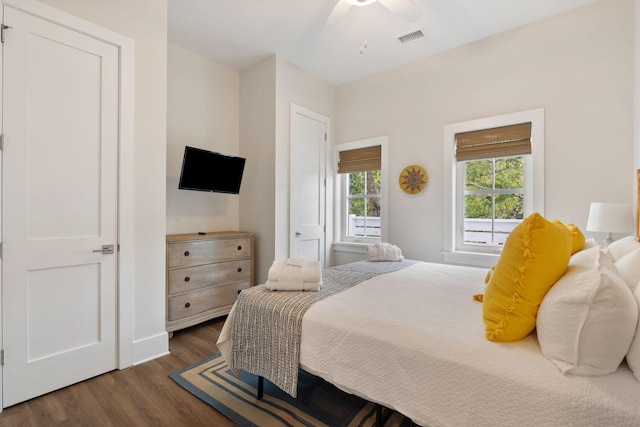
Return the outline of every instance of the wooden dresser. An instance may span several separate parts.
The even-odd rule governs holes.
[[[166,235],[166,242],[166,330],[171,333],[176,330],[197,324],[206,320],[228,314],[240,290],[254,285],[254,234],[245,232],[208,232],[204,233]]]

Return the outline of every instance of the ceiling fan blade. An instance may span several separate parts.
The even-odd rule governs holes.
[[[335,6],[325,22],[323,29],[325,31],[329,30],[335,27],[345,16],[351,7],[347,0],[339,0]]]
[[[399,15],[409,22],[415,22],[422,17],[422,13],[420,10],[412,0],[378,0],[381,4],[394,13]]]

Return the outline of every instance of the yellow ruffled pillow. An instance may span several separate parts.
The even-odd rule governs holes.
[[[566,224],[566,226],[569,230],[571,234],[572,242],[572,254],[584,249],[586,240],[585,237],[579,228],[572,223]]]
[[[584,236],[580,229],[572,223],[567,224],[563,224],[560,220],[555,220],[552,222],[557,222],[566,226],[571,234],[572,244],[572,248],[571,253],[572,255],[577,252],[581,250],[585,247],[585,243],[586,241]]]
[[[572,251],[572,240],[570,230],[561,223],[548,221],[538,213],[533,213],[514,229],[506,240],[502,253],[490,277],[483,299],[483,317],[486,328],[486,336],[489,341],[504,342],[517,341],[527,336],[536,326],[536,318],[540,303],[553,284],[563,275],[567,268]]]

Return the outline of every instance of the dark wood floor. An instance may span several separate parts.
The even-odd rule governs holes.
[[[169,374],[194,363],[218,352],[216,343],[225,318],[219,318],[176,332],[170,342],[171,354],[125,370],[111,372],[80,383],[5,409],[0,414],[0,427],[27,426],[124,426],[128,427],[157,426],[205,426],[226,427],[235,425],[221,414],[180,387],[169,378]]]

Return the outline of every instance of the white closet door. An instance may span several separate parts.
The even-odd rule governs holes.
[[[325,212],[326,190],[325,182],[326,142],[328,123],[328,119],[310,111],[294,105],[292,109],[291,122],[291,156],[290,163],[291,183],[290,216],[291,220],[290,257],[320,261],[323,266],[325,262]]]

